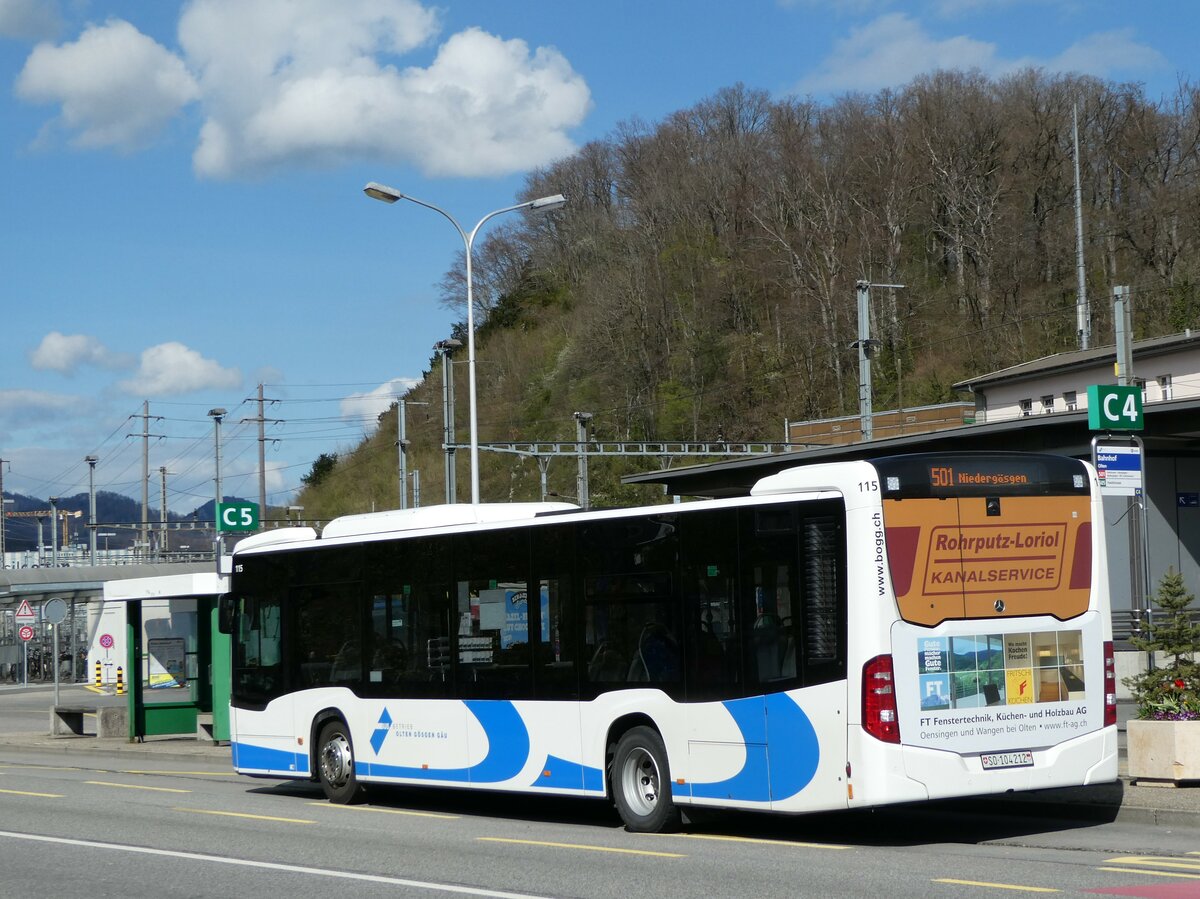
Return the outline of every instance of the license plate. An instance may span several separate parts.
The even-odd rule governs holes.
[[[1032,751],[1016,751],[982,754],[981,759],[983,769],[988,770],[1033,766],[1034,762]]]

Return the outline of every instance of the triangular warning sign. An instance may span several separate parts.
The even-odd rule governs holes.
[[[22,600],[15,614],[16,619],[29,618],[35,618],[36,616],[30,605],[28,600]]]

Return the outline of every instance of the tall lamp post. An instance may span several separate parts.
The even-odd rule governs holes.
[[[467,328],[470,440],[471,482],[471,504],[479,504],[478,428],[475,347],[473,316],[472,252],[474,240],[482,225],[494,217],[507,212],[526,210],[549,211],[565,205],[567,199],[561,194],[544,197],[496,210],[485,215],[468,234],[455,218],[443,209],[433,204],[402,193],[394,188],[375,182],[369,182],[363,189],[367,196],[391,204],[403,199],[438,212],[452,224],[464,241],[466,265],[467,302]]]

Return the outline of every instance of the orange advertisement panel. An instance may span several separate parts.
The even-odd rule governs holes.
[[[1087,610],[1091,591],[1091,528],[1089,499],[1085,496],[1021,497],[964,496],[937,498],[909,498],[884,501],[884,520],[890,575],[903,620],[932,626],[948,619],[1008,617],[1049,613],[1064,621]]]

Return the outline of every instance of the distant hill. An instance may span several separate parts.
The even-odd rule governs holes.
[[[141,501],[102,489],[96,493],[96,512],[97,530],[112,534],[106,541],[108,548],[131,548],[138,538],[141,519]],[[38,518],[20,515],[10,516],[5,521],[5,549],[10,552],[37,550],[38,540]],[[69,544],[86,543],[89,502],[87,492],[58,498],[57,507],[60,512],[80,513],[78,517],[68,517],[65,541]],[[47,512],[41,521],[43,545],[50,545],[49,500],[5,491],[4,498],[13,500],[4,506],[8,513]],[[192,523],[211,526],[214,516],[214,500],[208,500],[190,513],[182,514],[168,511],[168,523],[174,529],[177,525],[185,529]],[[148,520],[153,529],[161,523],[160,510],[156,507],[149,507]],[[237,497],[226,497],[227,502],[245,501]]]

